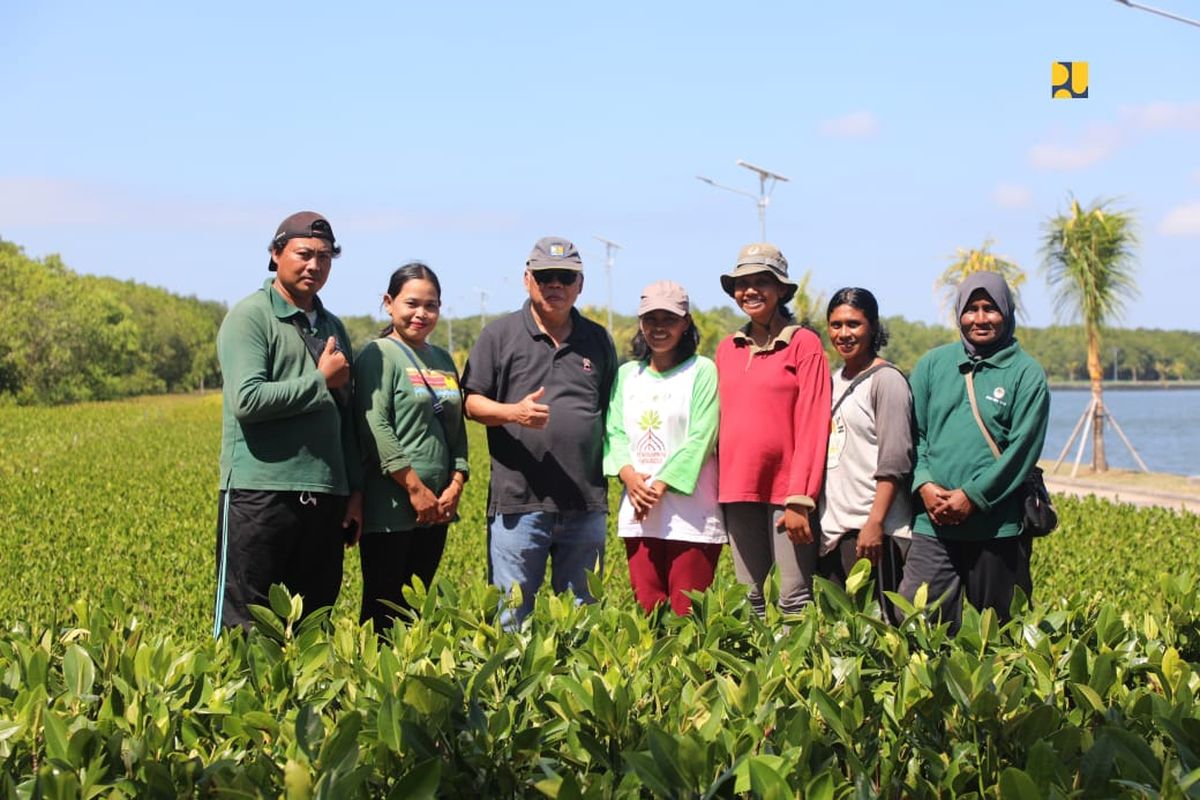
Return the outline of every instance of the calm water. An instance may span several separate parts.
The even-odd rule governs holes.
[[[1200,476],[1200,389],[1160,390],[1137,389],[1133,390],[1106,390],[1103,397],[1106,406],[1151,471]],[[1090,400],[1090,392],[1077,390],[1054,390],[1051,401],[1051,416],[1043,456],[1052,459],[1057,457]],[[1137,464],[1115,431],[1106,425],[1105,435],[1106,453],[1111,467],[1137,468]],[[1079,443],[1076,437],[1065,463],[1072,463]],[[1090,463],[1090,440],[1082,463]]]

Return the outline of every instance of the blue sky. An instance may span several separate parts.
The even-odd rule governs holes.
[[[510,3],[414,4],[16,2],[0,6],[0,69],[7,121],[0,128],[0,234],[38,257],[56,251],[76,270],[138,280],[229,303],[253,290],[265,275],[265,247],[278,221],[292,211],[311,208],[327,214],[345,249],[322,296],[339,314],[375,313],[390,270],[411,257],[424,259],[439,272],[451,314],[477,313],[482,289],[490,312],[519,304],[523,263],[534,240],[548,233],[572,238],[582,249],[587,275],[582,303],[604,304],[603,236],[623,244],[614,269],[614,308],[631,314],[642,284],[662,277],[681,281],[701,308],[726,303],[717,281],[742,244],[759,238],[754,202],[696,181],[696,175],[757,192],[756,178],[733,163],[741,157],[790,177],[774,190],[766,233],[819,291],[860,284],[877,292],[884,312],[933,321],[940,313],[930,285],[958,249],[995,239],[994,250],[1031,271],[1025,296],[1032,325],[1054,321],[1053,303],[1038,272],[1040,225],[1074,194],[1085,202],[1110,196],[1139,216],[1141,297],[1129,304],[1125,325],[1200,329],[1194,302],[1200,283],[1200,30],[1105,0],[987,3]],[[1050,65],[1055,60],[1089,61],[1089,99],[1050,100]],[[1157,0],[1152,4],[1200,18],[1196,0]]]

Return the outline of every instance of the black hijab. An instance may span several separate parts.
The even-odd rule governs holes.
[[[968,355],[974,359],[985,358],[1006,347],[1013,342],[1015,330],[1015,315],[1011,291],[1006,281],[999,273],[986,271],[971,273],[959,286],[956,308],[961,340]],[[983,291],[996,306],[1004,318],[1004,325],[1000,335],[996,341],[985,348],[976,347],[961,330],[961,317],[973,294],[979,290]]]

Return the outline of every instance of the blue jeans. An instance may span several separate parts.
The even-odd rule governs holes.
[[[602,511],[563,511],[504,514],[489,518],[488,563],[489,581],[507,594],[517,585],[521,587],[522,601],[518,609],[505,609],[500,622],[506,627],[518,626],[532,611],[535,594],[543,582],[548,558],[552,560],[552,587],[556,594],[571,589],[580,602],[591,602],[584,571],[591,570],[602,576],[607,514]]]

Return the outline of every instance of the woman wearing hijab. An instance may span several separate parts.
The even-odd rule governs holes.
[[[1013,300],[1006,281],[998,273],[980,272],[968,276],[960,286],[956,303],[962,342],[934,348],[919,360],[911,377],[917,438],[913,487],[918,499],[911,544],[900,592],[911,600],[921,584],[928,584],[930,601],[944,596],[940,612],[955,632],[960,624],[963,598],[978,609],[993,608],[1001,621],[1007,621],[1015,586],[1031,598],[1030,539],[1021,530],[1022,510],[1019,489],[1041,454],[1049,415],[1049,393],[1043,367],[1016,342]],[[993,452],[979,424],[983,423],[1001,451],[998,458]],[[967,390],[972,385],[979,421]]]

